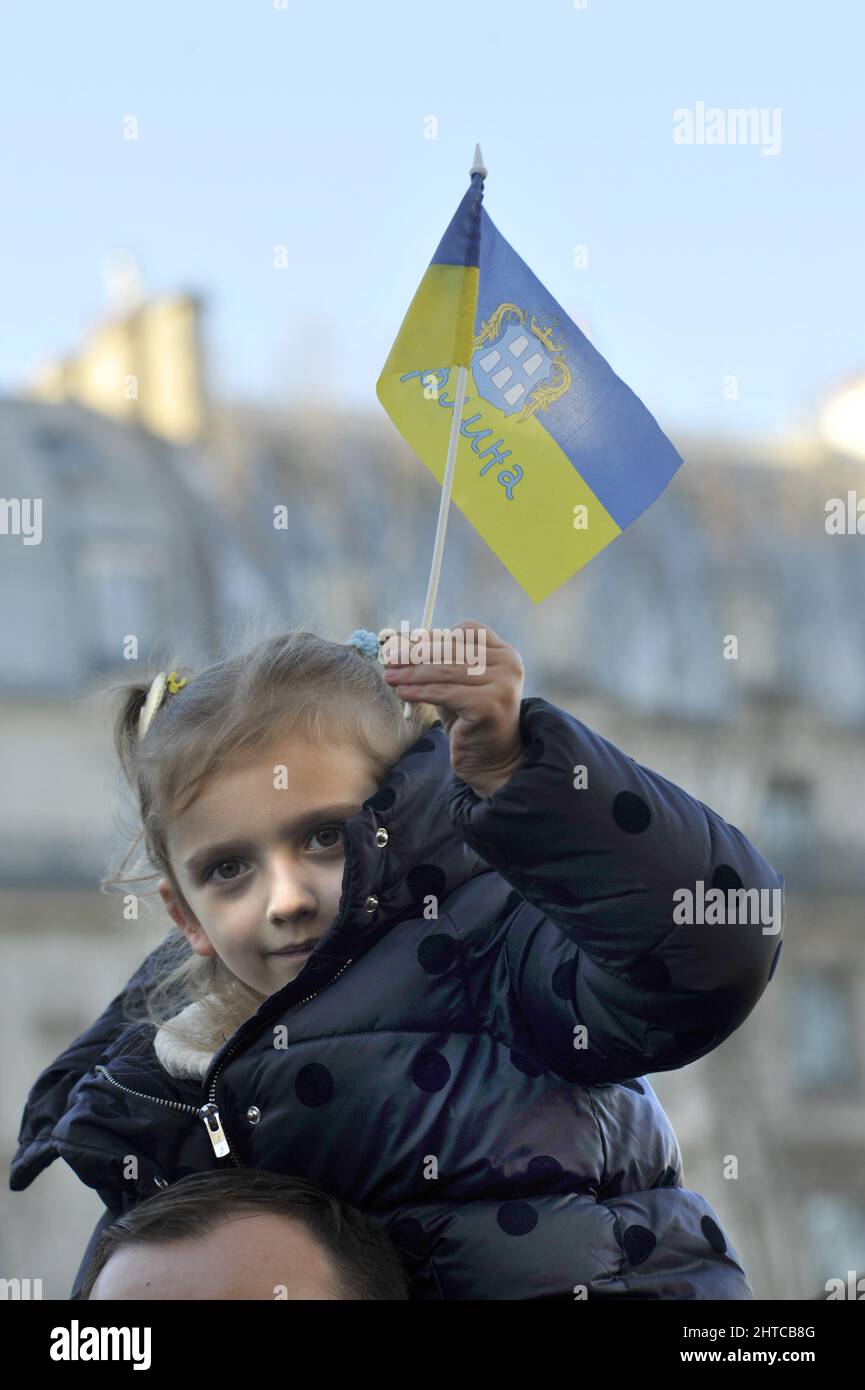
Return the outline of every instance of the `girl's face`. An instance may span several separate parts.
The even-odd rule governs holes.
[[[161,880],[158,888],[170,914],[199,956],[218,955],[228,969],[246,985],[268,998],[299,974],[312,947],[337,917],[344,869],[343,833],[339,822],[355,814],[379,786],[364,756],[355,748],[331,742],[323,745],[294,734],[279,741],[253,765],[217,777],[184,812],[168,825],[167,844],[172,869],[185,903],[178,900],[167,877]],[[303,943],[304,954],[279,953]]]

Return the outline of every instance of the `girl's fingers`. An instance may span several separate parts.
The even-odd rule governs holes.
[[[451,706],[454,699],[459,697],[458,690],[451,684],[422,684],[398,685],[394,687],[396,692],[400,697],[415,698],[432,703],[438,703]],[[461,705],[465,704],[461,700]]]
[[[402,684],[444,684],[474,686],[478,687],[490,684],[495,678],[495,672],[486,671],[477,675],[472,675],[462,668],[432,667],[398,668],[391,676],[388,672],[386,678],[387,684],[397,687]]]
[[[487,647],[500,647],[508,645],[505,641],[494,632],[487,624],[473,620],[465,620],[451,627],[452,632],[460,629],[467,630],[471,629],[484,631],[484,642]]]
[[[484,653],[495,662],[502,650],[508,649],[509,645],[486,625],[475,621],[465,621],[448,629],[452,634],[461,629],[483,630],[484,636]],[[425,633],[429,642],[430,629],[418,629],[417,633]],[[477,639],[473,645],[476,657],[479,645]],[[447,662],[436,663],[437,669],[447,666]],[[386,663],[387,669],[392,669],[396,663]],[[437,648],[436,642],[431,643],[433,653]],[[441,632],[440,628],[434,631]]]
[[[422,663],[402,665],[391,662],[385,663],[385,675],[393,672],[409,674],[419,674],[426,678],[444,676],[448,679],[467,679],[475,681],[481,680],[486,676],[499,674],[507,670],[512,664],[505,655],[499,653],[488,657],[482,671],[477,664],[457,663]]]

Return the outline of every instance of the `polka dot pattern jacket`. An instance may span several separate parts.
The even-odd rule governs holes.
[[[719,1217],[702,1197],[684,1187],[681,1153],[669,1121],[644,1074],[683,1067],[721,1045],[751,1012],[774,972],[782,937],[758,924],[676,925],[673,893],[696,886],[783,891],[783,880],[735,827],[668,780],[637,763],[571,715],[536,696],[521,702],[524,763],[492,797],[481,799],[451,771],[448,736],[439,722],[409,748],[360,811],[345,822],[346,864],[339,913],[297,978],[271,997],[213,1053],[203,1080],[172,1075],[158,1061],[150,1034],[124,1017],[124,1001],[153,974],[154,951],[98,1020],[38,1077],[27,1100],[10,1186],[21,1191],[59,1155],[109,1208],[87,1251],[72,1298],[101,1225],[186,1173],[233,1164],[304,1176],[356,1205],[379,1223],[406,1258],[416,1300],[525,1300],[546,1298],[751,1299],[754,1293]],[[209,1099],[216,1102],[231,1153],[218,1158],[199,1108]],[[126,1177],[129,1154],[137,1155],[137,1177]]]

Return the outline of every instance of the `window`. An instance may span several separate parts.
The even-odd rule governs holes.
[[[796,1090],[848,1090],[857,1086],[859,1071],[853,1010],[846,979],[831,974],[799,972],[789,983],[786,997],[788,1046]]]
[[[808,1262],[817,1291],[824,1290],[828,1279],[841,1279],[847,1285],[848,1270],[853,1270],[859,1278],[865,1276],[865,1207],[843,1194],[820,1193],[812,1193],[803,1203],[804,1247],[808,1253]]]
[[[723,606],[721,612],[725,635],[735,635],[738,639],[738,658],[724,662],[745,689],[756,692],[771,689],[778,677],[778,656],[776,622],[773,606],[763,594],[752,593],[730,598]]]
[[[158,565],[159,556],[155,548],[132,541],[126,542],[105,540],[91,543],[79,557],[82,630],[85,635],[87,659],[91,669],[111,669],[123,663],[123,639],[131,634],[138,638],[140,655],[145,655],[161,635],[162,617],[162,577]]]
[[[813,835],[813,787],[809,779],[796,774],[777,774],[770,778],[764,803],[761,832],[766,852],[786,858],[806,856],[812,847]]]

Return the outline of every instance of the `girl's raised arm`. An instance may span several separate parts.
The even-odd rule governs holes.
[[[612,1081],[680,1067],[712,1050],[740,1025],[756,1004],[772,975],[783,932],[783,880],[740,831],[683,789],[638,763],[569,714],[539,697],[521,700],[520,727],[526,749],[522,764],[496,792],[484,799],[456,777],[447,812],[467,843],[515,889],[493,930],[454,925],[464,945],[467,978],[480,1019],[513,1045],[538,1048],[547,1065],[576,1081]]]

